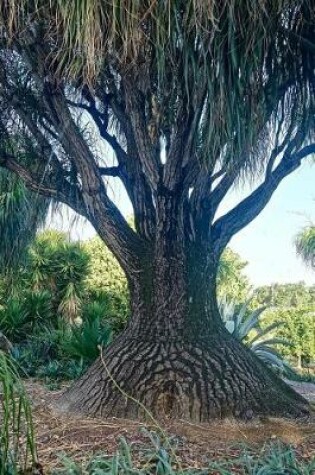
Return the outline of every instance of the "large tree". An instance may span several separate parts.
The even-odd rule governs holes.
[[[265,413],[297,416],[307,412],[306,402],[276,377],[253,355],[227,333],[220,318],[216,302],[216,278],[220,256],[232,237],[254,219],[264,208],[283,179],[299,167],[303,159],[315,151],[313,142],[314,98],[314,5],[312,0],[241,0],[161,0],[69,1],[63,0],[14,1],[2,0],[1,5],[1,50],[0,54],[1,134],[0,164],[20,176],[31,190],[64,203],[90,221],[126,272],[130,292],[132,316],[126,329],[60,401],[64,409],[79,410],[89,414],[136,417],[143,414],[143,404],[155,414],[205,421],[217,416]],[[109,196],[108,176],[119,178],[132,202],[135,218],[135,231],[130,227]],[[222,217],[216,211],[232,186],[250,176],[258,177],[259,183],[254,191]],[[110,164],[101,140],[114,151],[116,164]]]

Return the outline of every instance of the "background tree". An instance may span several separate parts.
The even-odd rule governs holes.
[[[300,369],[304,363],[308,364],[313,362],[315,358],[315,306],[314,305],[306,305],[298,307],[280,307],[269,310],[266,311],[266,324],[281,320],[284,323],[278,328],[275,333],[277,337],[285,339],[291,343],[291,346],[279,346],[278,351],[296,366]]]
[[[248,278],[242,273],[247,264],[247,261],[242,260],[240,256],[229,248],[227,248],[222,254],[219,263],[217,278],[218,296],[223,297],[229,301],[240,304],[246,300],[250,291],[250,284]]]
[[[257,289],[254,298],[254,306],[264,305],[267,306],[265,323],[267,325],[280,321],[284,323],[276,329],[275,335],[280,338],[290,341],[291,346],[279,346],[278,350],[282,355],[286,357],[299,367],[301,367],[303,361],[308,363],[313,361],[315,357],[315,286],[307,286],[303,283],[295,284],[277,284],[270,286],[264,286]]]
[[[250,223],[264,208],[283,179],[299,167],[303,159],[314,152],[314,8],[311,0],[289,1],[160,1],[70,2],[41,0],[37,2],[1,2],[0,98],[0,165],[20,176],[31,190],[64,203],[89,220],[117,259],[126,274],[131,297],[131,318],[126,329],[82,378],[63,397],[60,403],[64,409],[81,410],[90,414],[136,417],[142,413],[141,407],[118,390],[117,384],[156,413],[205,421],[215,416],[263,413],[299,415],[307,411],[304,400],[277,378],[225,330],[216,305],[216,281],[220,257],[233,235]],[[250,175],[258,179],[257,189],[222,217],[217,215],[218,207],[232,186]],[[109,196],[108,176],[120,179],[134,207],[135,231],[131,228]],[[98,140],[107,144],[116,155],[113,165]]]
[[[302,231],[297,237],[296,242],[296,248],[299,255],[301,256],[305,263],[315,269],[315,226],[309,226]]]
[[[314,305],[315,299],[315,286],[306,286],[304,282],[299,283],[277,284],[262,286],[256,289],[253,301],[256,306],[261,305],[275,307],[295,307],[295,308],[303,306]]]
[[[86,289],[90,300],[106,304],[107,313],[106,311],[108,321],[110,321],[115,332],[120,331],[125,327],[128,318],[130,314],[129,301],[129,295],[127,281],[125,274],[114,256],[99,237],[95,237],[83,243],[83,248],[89,256],[89,271],[85,280]]]

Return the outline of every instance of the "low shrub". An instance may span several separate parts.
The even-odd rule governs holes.
[[[93,302],[86,305],[82,313],[82,322],[69,327],[65,334],[65,338],[61,343],[61,348],[66,354],[75,359],[79,359],[85,362],[91,362],[96,359],[99,354],[99,346],[105,346],[111,341],[112,335],[112,331],[110,326],[104,318],[106,314],[106,306],[101,304],[98,302]]]

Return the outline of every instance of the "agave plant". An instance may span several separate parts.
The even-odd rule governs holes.
[[[270,366],[283,373],[290,370],[290,366],[285,362],[275,348],[279,345],[291,346],[291,343],[287,340],[280,338],[274,337],[274,331],[281,327],[285,323],[282,321],[276,321],[262,329],[261,322],[266,306],[258,308],[253,311],[249,310],[250,299],[243,304],[239,309],[233,301],[228,302],[225,298],[221,298],[218,302],[219,311],[226,328],[235,338],[242,342],[262,360]]]

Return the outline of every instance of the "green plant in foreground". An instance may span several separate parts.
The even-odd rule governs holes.
[[[10,357],[0,350],[0,475],[13,475],[18,474],[20,469],[24,469],[28,466],[29,462],[33,463],[36,458],[36,450],[32,419],[31,408],[15,366]]]
[[[292,344],[287,340],[274,337],[272,333],[283,325],[282,321],[274,322],[262,329],[260,323],[266,307],[261,307],[253,311],[249,311],[249,301],[245,302],[238,310],[233,302],[228,302],[224,299],[220,299],[218,303],[221,317],[228,331],[236,338],[243,343],[263,361],[270,366],[282,372],[290,371],[290,367],[282,358],[280,354],[276,351],[275,346],[280,345],[290,346]]]
[[[264,448],[260,454],[255,454],[246,448],[241,451],[239,456],[224,460],[204,462],[202,469],[190,468],[183,468],[174,451],[166,448],[157,434],[149,434],[151,445],[142,447],[137,452],[137,457],[133,457],[135,452],[125,439],[121,438],[119,448],[114,456],[107,456],[103,454],[94,455],[91,459],[82,463],[78,463],[66,457],[62,458],[62,468],[54,470],[52,475],[147,475],[151,474],[164,475],[233,475],[237,473],[245,475],[314,475],[315,461],[299,460],[293,448],[286,446],[280,442],[271,444]]]

